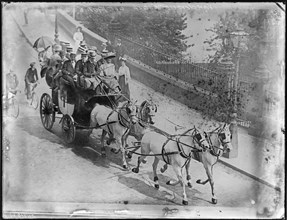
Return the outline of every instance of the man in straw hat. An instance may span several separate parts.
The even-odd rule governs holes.
[[[89,51],[88,57],[89,57],[87,62],[85,64],[83,69],[83,73],[85,81],[85,85],[84,87],[88,89],[90,88],[95,89],[98,84],[98,80],[95,79],[95,77],[97,74],[97,60],[95,59],[99,59],[98,56],[98,55],[95,51],[91,50],[92,51]]]
[[[79,77],[83,76],[84,68],[85,64],[88,60],[88,54],[86,50],[81,53],[81,59],[76,62],[75,71],[77,75],[76,75],[78,80],[78,84],[81,88],[82,84],[80,79],[82,79]]]
[[[75,70],[76,65],[75,56],[76,58],[76,54],[73,50],[72,52],[70,52],[69,60],[65,61],[62,68],[62,76],[60,79],[60,93],[61,97],[66,96],[66,89],[64,92],[64,88],[65,86],[67,81],[68,81],[70,85],[74,88],[75,87],[74,78],[76,74],[76,68]]]

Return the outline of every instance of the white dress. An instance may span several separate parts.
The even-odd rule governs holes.
[[[75,49],[77,50],[80,45],[80,42],[84,40],[83,33],[81,32],[77,32],[79,31],[75,32],[74,36],[73,34],[73,38],[75,41]]]

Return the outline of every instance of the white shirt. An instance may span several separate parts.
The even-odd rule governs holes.
[[[130,73],[130,71],[128,67],[126,66],[121,66],[119,69],[119,76],[120,76],[124,75],[125,77],[125,82],[128,83],[131,78]]]

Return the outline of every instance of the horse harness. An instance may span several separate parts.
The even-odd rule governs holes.
[[[195,134],[196,132],[195,128],[191,129],[189,129],[189,130],[180,135],[176,135],[175,138],[176,139],[170,138],[168,138],[166,142],[163,144],[162,149],[162,156],[165,163],[170,164],[170,160],[168,156],[168,155],[173,154],[177,154],[179,153],[182,157],[186,159],[186,160],[183,166],[181,167],[184,167],[190,160],[193,154],[200,152],[205,151],[205,149],[202,150],[181,142],[180,139],[181,137],[186,136],[190,136],[193,138],[193,142],[197,142],[197,144],[203,148],[201,144],[204,140],[205,139],[199,138],[198,134]],[[170,140],[175,141],[176,141],[178,149],[178,151],[177,152],[173,152],[167,153],[164,148],[166,145]],[[193,149],[187,155],[183,148],[182,145],[183,145]],[[194,130],[192,134],[193,135],[187,135],[185,134],[192,130],[193,130]],[[166,154],[166,159],[165,157]]]
[[[207,140],[210,146],[210,153],[214,156],[219,157],[220,155],[220,153],[216,154],[215,151],[214,147],[215,148],[216,148],[220,150],[224,151],[224,149],[222,149],[219,147],[214,146],[210,138],[210,135],[206,135]],[[223,129],[223,128],[216,132],[214,132],[220,128],[221,127],[217,128],[213,131],[209,133],[215,133],[219,136],[217,137],[222,145],[228,144],[230,142],[223,142],[221,138],[221,136],[224,140],[225,138],[225,134],[221,134],[221,132]]]
[[[108,129],[108,131],[111,135],[113,133],[111,128],[110,125],[111,124],[115,124],[113,123],[119,122],[120,125],[128,129],[130,128],[130,124],[129,120],[125,119],[123,115],[124,111],[123,110],[127,104],[125,104],[119,111],[121,112],[118,112],[114,109],[110,112],[107,118],[106,123],[99,125],[97,126],[101,127],[106,125]],[[116,121],[111,121],[110,123],[109,119],[114,112],[117,112],[118,114],[118,120]]]

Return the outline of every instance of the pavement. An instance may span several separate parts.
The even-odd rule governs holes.
[[[276,143],[250,136],[244,129],[240,128],[238,130],[238,156],[235,158],[220,158],[223,164],[260,182],[275,189],[281,188],[281,178],[278,173],[282,172],[284,168],[284,156],[285,152],[280,143]],[[167,122],[166,119],[175,122],[179,125],[189,127],[189,120],[186,120],[187,117],[192,119],[192,123],[196,125],[206,126],[210,129],[215,126],[213,122],[213,126],[202,117],[199,112],[189,108],[180,103],[170,99],[167,97],[154,91],[147,90],[148,96],[153,97],[154,101],[158,100],[158,101],[164,103],[160,107],[159,111],[165,111],[165,120],[161,119],[158,121],[162,122],[156,124],[159,128],[172,133],[176,132],[172,129],[169,130],[166,128],[171,127],[171,123]],[[55,18],[53,12],[47,11],[47,15],[41,12],[36,10],[32,12],[28,13],[28,25],[24,24],[23,12],[20,10],[11,11],[11,13],[17,23],[19,28],[31,46],[37,38],[44,35],[54,39],[54,35],[55,29],[54,24]],[[73,40],[59,25],[59,40],[68,41],[73,45]],[[143,86],[142,84],[133,80],[131,87],[131,93],[137,90],[138,86]],[[179,111],[183,110],[187,113],[181,119],[180,116],[175,116],[173,108]],[[168,104],[172,103],[172,107],[168,107],[166,102],[162,102],[163,99],[168,100]],[[171,128],[175,128],[173,124]]]

